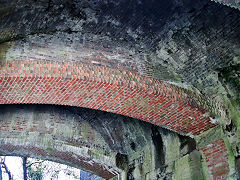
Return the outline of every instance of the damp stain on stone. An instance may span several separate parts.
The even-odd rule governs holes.
[[[0,45],[0,63],[6,61],[7,59],[6,55],[8,51],[14,44],[14,42],[6,42],[1,44]]]

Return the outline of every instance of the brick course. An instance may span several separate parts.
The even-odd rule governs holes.
[[[224,143],[224,140],[222,139],[216,140],[218,141],[213,142],[205,147],[201,148],[202,151],[206,158],[206,161],[210,175],[211,179],[216,180],[222,179],[226,179],[227,178],[227,174],[230,170],[229,168],[228,157],[228,153]]]
[[[0,71],[0,104],[52,104],[76,106],[100,110],[119,114],[143,120],[184,134],[191,133],[196,135],[217,125],[211,123],[208,115],[206,115],[207,110],[202,107],[197,95],[191,92],[165,82],[142,76],[136,73],[107,67],[76,62],[64,62],[19,60],[2,63]]]

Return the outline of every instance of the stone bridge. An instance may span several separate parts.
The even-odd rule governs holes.
[[[108,179],[120,176],[124,179],[203,179],[223,179],[237,177],[240,169],[239,150],[239,126],[240,121],[239,108],[240,97],[238,93],[240,86],[239,76],[240,58],[240,5],[238,1],[180,0],[145,1],[145,0],[122,1],[102,0],[87,1],[43,0],[39,1],[29,0],[8,1],[0,0],[0,105],[0,152],[4,155],[17,155],[43,158],[79,167]],[[186,168],[186,174],[181,173]]]

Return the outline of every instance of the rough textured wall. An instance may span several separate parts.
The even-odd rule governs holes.
[[[14,56],[17,57],[19,53],[23,54],[27,59],[31,57],[31,48],[25,47],[22,51],[12,50],[9,57],[8,49],[15,41],[21,39],[31,46],[31,38],[41,42],[41,38],[47,37],[50,42],[52,37],[57,37],[63,33],[69,34],[64,36],[69,36],[70,46],[76,46],[70,36],[78,36],[73,38],[75,42],[77,38],[84,43],[83,47],[88,47],[92,43],[95,49],[100,49],[104,48],[110,51],[116,50],[120,52],[117,57],[110,54],[101,56],[97,53],[90,51],[93,57],[93,63],[110,67],[119,67],[124,66],[127,70],[136,71],[140,74],[175,83],[181,86],[198,91],[205,95],[207,100],[205,101],[214,114],[220,116],[223,120],[219,120],[223,124],[229,124],[231,118],[224,101],[228,92],[219,80],[220,70],[226,67],[238,64],[239,60],[239,11],[207,0],[201,1],[192,1],[188,0],[174,1],[138,1],[121,1],[117,2],[113,1],[40,1],[36,2],[28,1],[12,1],[10,2],[2,0],[1,4],[2,8],[1,22],[1,42],[7,42],[2,44],[1,53],[2,59],[8,59]],[[74,55],[63,50],[57,58],[50,56],[43,51],[38,56],[34,55],[35,58],[46,60],[75,60]],[[60,47],[54,51],[62,51],[61,45],[66,42],[59,37]],[[84,54],[81,54],[79,59],[84,60]]]
[[[86,107],[120,114],[144,120],[170,129],[185,134],[191,134],[195,135],[214,127],[217,122],[211,120],[215,118],[210,114],[207,114],[209,107],[205,104],[206,98],[199,93],[190,91],[183,88],[156,80],[154,74],[147,71],[143,54],[136,51],[136,47],[132,50],[127,48],[121,41],[115,40],[108,36],[78,31],[73,33],[61,31],[60,32],[38,34],[32,33],[25,35],[18,34],[15,41],[9,44],[7,51],[2,58],[1,79],[1,90],[0,101],[2,104],[25,103],[50,104],[57,104]],[[18,33],[22,33],[28,31],[26,23],[22,28]],[[40,13],[39,17],[45,15],[44,11]],[[161,79],[169,80],[165,76],[161,76]],[[7,21],[12,22],[12,16],[8,15],[10,19]],[[20,11],[19,13],[28,13],[28,11]],[[71,17],[68,13],[65,18]],[[146,28],[147,32],[151,29]],[[165,20],[160,23],[166,23]],[[56,18],[51,16],[48,18]],[[55,20],[60,23],[58,19]]]
[[[240,12],[236,9],[221,4],[206,0],[173,0],[151,1],[139,0],[127,1],[123,0],[119,1],[107,0],[86,1],[44,0],[40,1],[26,0],[10,1],[0,0],[0,56],[2,72],[6,72],[2,78],[2,82],[8,86],[16,94],[24,95],[27,91],[20,83],[25,83],[28,90],[30,79],[20,79],[16,85],[12,84],[17,78],[6,70],[10,67],[11,72],[20,74],[39,72],[45,73],[48,68],[52,65],[47,62],[52,61],[62,64],[61,69],[65,69],[64,64],[67,61],[73,62],[77,60],[84,64],[91,65],[81,69],[86,76],[91,76],[88,67],[103,67],[107,69],[112,68],[132,73],[136,73],[142,77],[146,76],[152,80],[162,80],[177,87],[183,87],[186,96],[197,93],[198,101],[210,114],[204,113],[212,122],[218,124],[222,130],[218,139],[208,137],[202,138],[204,142],[198,142],[204,146],[215,147],[213,142],[223,142],[219,139],[224,139],[225,147],[222,147],[222,154],[228,154],[228,158],[224,158],[221,164],[226,164],[224,161],[228,161],[228,169],[224,165],[220,166],[226,175],[219,174],[216,169],[219,165],[208,163],[211,178],[219,178],[234,174],[235,169],[239,171],[240,140],[239,89],[240,38],[239,30],[240,26]],[[56,82],[50,81],[54,84],[47,84],[49,80],[43,79],[40,89],[45,93],[49,85],[53,86]],[[46,65],[33,67],[16,60],[30,60],[34,62]],[[238,1],[217,1],[235,7],[239,7]],[[182,121],[183,129],[189,126],[188,122],[196,122],[190,118],[186,122]],[[174,112],[175,105],[170,108],[166,102],[168,113]],[[4,86],[1,87],[6,102],[7,92]],[[109,79],[115,78],[115,74],[109,71]],[[206,160],[215,158],[210,152],[209,158],[206,154]],[[65,91],[61,85],[58,89],[61,93]],[[12,104],[15,96],[9,96]],[[217,131],[213,129],[208,132],[213,134]],[[142,98],[133,102],[144,102]],[[191,109],[191,103],[186,103],[187,107]],[[87,92],[92,87],[89,82]],[[64,76],[68,77],[68,73],[67,68]],[[175,120],[170,125],[177,125]],[[55,43],[59,46],[48,46]],[[57,74],[54,70],[51,74]],[[24,96],[29,100],[29,96]],[[25,102],[32,103],[30,100]],[[21,91],[22,86],[24,91]]]
[[[203,177],[201,154],[196,149],[196,144],[194,140],[190,138],[178,135],[153,125],[119,115],[85,109],[69,107],[38,105],[1,105],[0,114],[0,151],[1,155],[15,155],[35,157],[51,160],[74,166],[91,172],[108,179],[116,175],[120,176],[124,179],[157,179],[162,178],[173,179],[178,179],[184,175],[179,175],[184,162],[184,169],[188,172],[184,176],[190,178],[199,176]]]
[[[77,166],[92,171],[105,178],[111,177],[119,173],[120,171],[115,165],[114,152],[110,150],[109,146],[98,132],[90,126],[89,122],[84,120],[83,118],[62,108],[47,106],[21,106],[1,106],[0,113],[0,117],[1,127],[0,125],[1,146],[0,150],[3,155],[17,155],[33,157],[39,157],[44,159],[48,159],[62,163]]]

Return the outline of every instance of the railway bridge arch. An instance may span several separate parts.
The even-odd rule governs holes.
[[[156,156],[152,168],[146,170],[140,177],[145,177],[150,173],[152,178],[156,173],[160,177],[164,163],[174,164],[177,168],[170,173],[172,177],[178,178],[180,169],[179,163],[184,161],[187,153],[189,159],[186,160],[190,175],[182,178],[204,176],[215,179],[237,176],[239,156],[238,148],[239,101],[238,91],[239,87],[239,52],[240,47],[239,20],[239,3],[235,1],[214,2],[206,0],[202,1],[190,1],[186,0],[178,1],[118,1],[62,1],[56,0],[50,1],[9,1],[1,0],[0,17],[0,101],[2,108],[1,149],[3,154],[17,154],[24,155],[23,151],[16,151],[17,147],[22,147],[28,154],[41,153],[36,155],[75,165],[96,173],[105,178],[110,178],[125,171],[125,177],[138,177],[140,170],[130,163],[129,158],[135,161],[141,161],[142,155],[134,159],[134,152],[142,154],[134,148],[134,142],[131,149],[112,148],[119,139],[106,140],[107,134],[106,129],[114,131],[109,124],[105,127],[101,124],[101,130],[97,131],[87,127],[93,133],[106,132],[79,143],[81,137],[68,129],[74,129],[74,125],[51,120],[49,122],[38,116],[42,120],[42,131],[34,126],[33,118],[41,128],[41,122],[33,117],[35,110],[27,110],[29,106],[23,105],[22,115],[15,115],[21,105],[10,106],[9,104],[38,104],[41,114],[45,106],[49,107],[59,119],[61,112],[48,105],[61,105],[68,109],[73,109],[75,113],[82,110],[73,108],[78,107],[92,109],[92,112],[104,111],[148,122],[149,134],[145,136],[141,135],[140,130],[136,130],[137,135],[131,135],[137,139],[146,139],[150,138],[149,143],[155,147],[151,155]],[[166,158],[164,162],[153,153],[157,152],[168,157],[166,151],[170,149],[170,145],[164,144],[164,136],[166,140],[175,137],[179,146],[186,141],[186,146],[192,150],[181,154],[181,149],[175,159],[171,161]],[[107,143],[112,152],[111,156],[95,154],[93,164],[91,164],[90,156],[86,151],[90,151],[86,142],[97,141],[98,138]],[[25,125],[17,124],[17,131],[13,120],[6,121],[10,111],[14,112],[10,119],[20,117]],[[40,133],[39,141],[46,150],[41,150],[30,138],[31,134],[37,138]],[[174,135],[166,136],[158,127],[170,130]],[[201,163],[203,168],[196,170],[191,163],[191,156],[195,164]],[[70,150],[57,145],[60,141],[63,146],[70,143]],[[122,138],[124,135],[120,132],[119,137],[123,146],[127,146]],[[156,142],[156,137],[165,149],[161,150]],[[29,124],[23,121],[30,112]],[[123,161],[124,167],[118,164],[119,157]],[[54,129],[55,125],[47,125],[51,121],[60,129]],[[23,135],[26,139],[17,137],[14,133]],[[129,131],[127,123],[121,127]],[[75,121],[71,117],[70,122],[78,126]],[[144,129],[141,123],[135,127]],[[64,131],[63,125],[67,126],[65,136]],[[146,141],[141,147],[148,146]],[[33,130],[26,133],[25,129]],[[156,165],[159,160],[161,167]],[[51,140],[44,134],[49,134]],[[87,149],[81,150],[82,145]],[[45,141],[53,145],[46,145]],[[60,159],[66,155],[67,159]],[[195,144],[194,148],[189,144]],[[203,172],[205,165],[207,170]],[[195,157],[193,153],[198,152]]]

